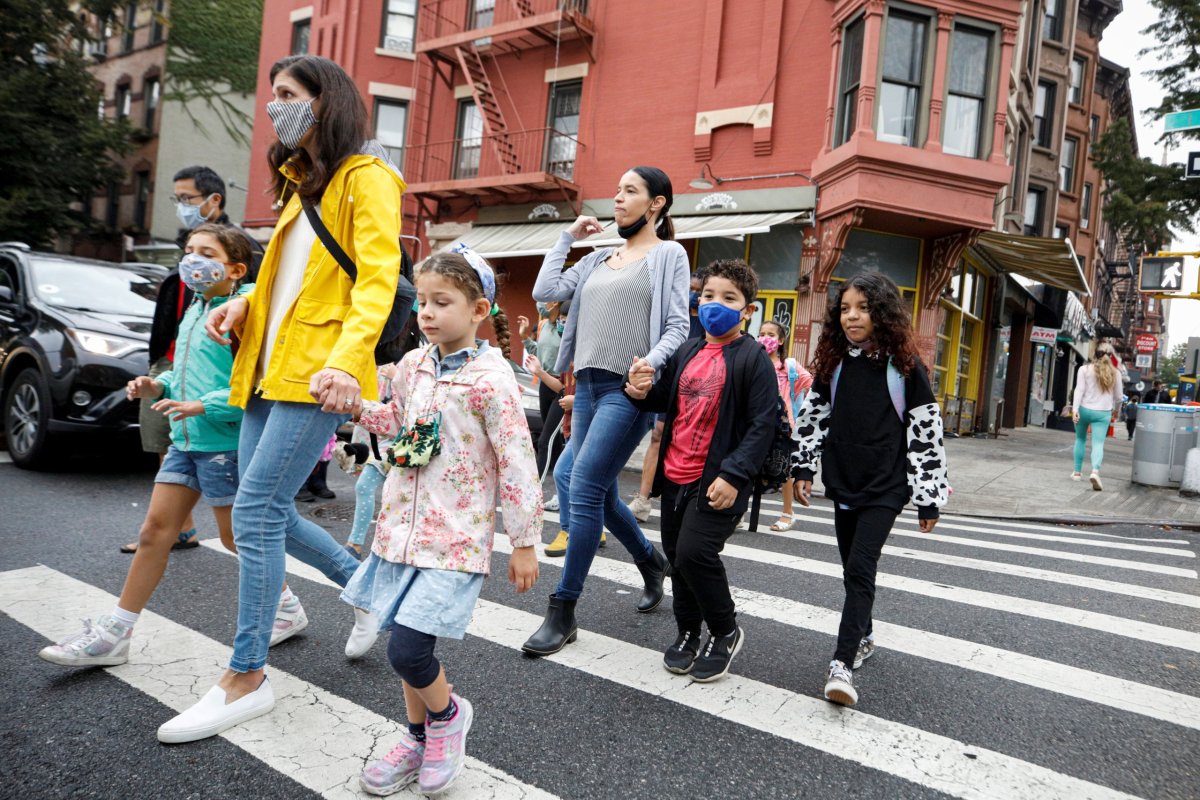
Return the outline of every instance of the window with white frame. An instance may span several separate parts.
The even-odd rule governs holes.
[[[375,137],[387,152],[390,160],[401,170],[404,166],[404,152],[407,118],[407,104],[401,101],[377,99],[375,103],[374,126]]]
[[[1062,0],[1046,0],[1042,30],[1043,40],[1061,42],[1062,34]]]
[[[1064,139],[1059,165],[1060,179],[1060,190],[1067,193],[1074,193],[1074,179],[1076,171],[1076,162],[1078,146],[1078,139],[1070,136]]]
[[[985,114],[991,46],[991,36],[987,31],[959,25],[952,34],[947,81],[948,88],[942,149],[947,153],[975,158],[980,155]]]
[[[478,177],[482,150],[482,140],[484,132],[483,120],[479,108],[472,99],[460,101],[458,112],[454,179],[468,179]]]
[[[1079,225],[1081,229],[1088,229],[1090,225],[1090,217],[1093,195],[1093,185],[1090,183],[1085,183],[1083,189],[1081,201],[1081,216]]]
[[[478,29],[488,27],[492,25],[494,20],[495,0],[472,0],[471,6],[470,29]]]
[[[132,95],[131,88],[128,84],[121,84],[116,89],[115,107],[117,119],[125,119],[129,117],[131,112]]]
[[[1034,141],[1038,146],[1046,148],[1051,146],[1056,95],[1056,85],[1052,83],[1039,81],[1035,96]]]
[[[145,78],[143,90],[144,118],[144,128],[149,131],[154,131],[155,116],[160,101],[161,83],[158,77]]]
[[[878,140],[911,146],[917,145],[919,118],[922,100],[929,22],[928,18],[891,9],[887,17],[884,41],[882,78],[879,95],[879,112],[877,134]]]
[[[413,53],[417,7],[417,0],[384,0],[380,47],[385,50],[404,53]]]
[[[1030,186],[1027,191],[1024,212],[1023,234],[1029,236],[1043,236],[1046,190],[1040,187]]]
[[[1070,84],[1069,99],[1072,104],[1081,104],[1083,100],[1084,77],[1086,69],[1086,61],[1082,58],[1077,57],[1072,60],[1070,71]]]

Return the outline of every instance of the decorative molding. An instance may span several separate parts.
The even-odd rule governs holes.
[[[857,207],[821,221],[820,247],[813,284],[813,292],[823,295],[827,292],[830,279],[844,249],[850,230],[862,223],[865,211],[862,207]]]
[[[696,161],[704,162],[711,159],[712,131],[718,128],[733,125],[752,125],[753,129],[754,155],[769,155],[772,150],[773,103],[762,103],[755,105],[718,109],[696,113],[694,132],[694,157]]]
[[[975,243],[980,232],[978,229],[968,229],[934,240],[932,244],[929,264],[922,277],[921,304],[924,308],[936,308],[942,292],[946,287],[956,271],[959,260],[965,248]]]
[[[386,49],[387,48],[376,47],[374,51],[376,55],[386,57],[396,58],[406,60],[415,61],[417,57],[415,53]]]
[[[371,81],[368,85],[368,92],[371,96],[408,101],[412,101],[414,97],[414,89],[411,87]]]
[[[460,100],[472,98],[473,94],[470,86],[465,84],[454,86],[454,96],[456,100]]]
[[[582,63],[563,66],[556,68],[549,68],[545,70],[545,75],[544,82],[549,83],[578,79],[581,79],[587,76],[589,71],[589,62],[582,62]]]
[[[308,5],[291,11],[289,15],[289,20],[291,23],[295,23],[311,19],[313,16],[314,10],[312,5]]]
[[[952,27],[955,16],[952,12],[939,12],[937,16],[938,20],[937,30],[949,31]]]

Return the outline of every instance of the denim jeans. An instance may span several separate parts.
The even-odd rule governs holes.
[[[560,508],[569,503],[569,539],[564,568],[555,596],[573,601],[581,595],[588,571],[597,551],[604,522],[637,562],[651,558],[652,548],[629,509],[621,499],[617,480],[624,465],[652,425],[654,415],[637,410],[624,394],[625,375],[589,368],[578,372],[569,453],[560,460],[556,473],[556,484],[565,462],[570,494],[560,496]]]
[[[239,446],[239,486],[232,513],[234,537],[239,553],[238,620],[230,668],[240,673],[265,667],[273,623],[285,575],[285,552],[312,566],[343,587],[360,563],[340,546],[325,529],[299,516],[293,498],[306,480],[335,430],[347,416],[323,412],[317,404],[269,401],[254,396],[247,405],[241,427]]]

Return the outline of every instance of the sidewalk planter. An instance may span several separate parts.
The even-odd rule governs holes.
[[[1178,486],[1182,480],[1188,451],[1197,446],[1197,426],[1200,421],[1200,408],[1179,406],[1167,404],[1144,404],[1139,406],[1135,437],[1131,480],[1135,483],[1153,486]]]

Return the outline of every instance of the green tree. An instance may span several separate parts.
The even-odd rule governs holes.
[[[1193,0],[1151,0],[1151,4],[1159,13],[1159,20],[1143,31],[1158,43],[1142,51],[1140,56],[1153,55],[1157,61],[1157,67],[1146,72],[1164,89],[1164,95],[1158,105],[1146,110],[1157,120],[1169,112],[1200,108],[1200,4]],[[1200,129],[1178,134],[1186,138],[1200,138]]]
[[[1159,358],[1157,379],[1173,385],[1179,382],[1179,367],[1186,366],[1190,369],[1190,365],[1185,365],[1187,350],[1186,344],[1180,342],[1171,350],[1170,355]]]
[[[129,130],[125,124],[101,118],[96,112],[101,98],[80,50],[94,35],[78,14],[79,7],[102,17],[112,14],[114,0],[95,0],[73,5],[66,0],[0,0],[0,65],[0,218],[0,240],[18,240],[45,247],[57,236],[94,225],[85,207],[98,188],[122,177],[121,168],[113,163],[113,156],[129,152]],[[71,209],[82,202],[82,209]]]

